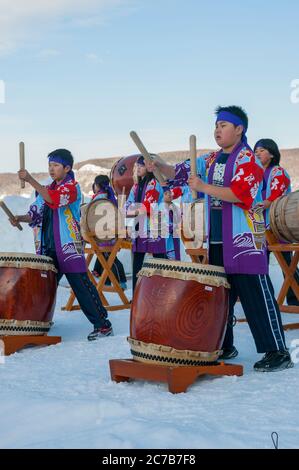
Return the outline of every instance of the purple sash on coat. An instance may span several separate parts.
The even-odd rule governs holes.
[[[239,234],[233,234],[233,204],[222,200],[222,227],[223,249],[224,266],[227,274],[268,274],[268,266],[265,245],[260,249],[256,248],[253,235],[248,226],[248,232]],[[234,167],[237,157],[244,146],[245,146],[252,152],[249,146],[241,141],[232,151],[227,161],[225,169],[223,187],[230,187],[234,172]],[[222,149],[217,155],[215,160],[209,169],[208,178],[209,184],[213,184],[213,173],[219,156],[222,152]],[[211,210],[211,199],[209,195],[208,202],[209,214]],[[210,232],[210,216],[208,219],[208,235]],[[238,240],[241,236],[243,243],[239,243]]]

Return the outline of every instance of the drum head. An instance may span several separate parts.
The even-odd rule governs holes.
[[[0,267],[26,268],[37,269],[45,271],[50,271],[57,272],[53,262],[52,258],[45,256],[38,255],[31,253],[2,252],[0,255]]]
[[[117,237],[118,209],[109,199],[98,199],[81,208],[81,229],[83,238],[90,237],[94,238],[97,242],[101,242],[114,239]]]
[[[118,162],[116,162],[112,168],[110,176],[110,180],[113,188],[116,194],[121,195],[123,192],[124,187],[126,197],[128,196],[132,187],[134,183],[134,177],[133,179],[134,170],[134,166],[137,160],[140,155],[132,155],[130,156],[121,158]]]

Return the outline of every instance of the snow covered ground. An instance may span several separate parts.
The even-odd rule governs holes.
[[[137,382],[116,384],[110,381],[108,359],[131,357],[126,339],[129,332],[129,310],[111,313],[115,336],[90,343],[85,338],[92,328],[81,312],[62,312],[61,308],[68,298],[69,290],[64,283],[59,289],[53,329],[50,334],[62,336],[63,342],[59,345],[43,348],[30,348],[5,358],[5,363],[0,365],[0,448],[250,448],[273,448],[271,433],[275,430],[279,435],[279,448],[299,448],[299,414],[298,407],[299,369],[298,365],[287,371],[269,374],[255,373],[251,367],[258,357],[247,323],[238,323],[235,329],[236,345],[240,353],[235,362],[245,365],[244,377],[200,378],[185,394],[171,395],[163,383]],[[0,235],[1,251],[33,251],[32,235],[30,229],[19,232],[8,224],[1,212],[0,217]],[[25,213],[30,200],[23,198],[5,198],[9,207],[17,213]],[[279,266],[272,264],[271,273],[277,291],[282,281]],[[286,332],[288,344],[299,337],[299,331]],[[299,321],[299,317],[283,314],[283,321]],[[242,316],[242,308],[237,306],[238,316]],[[115,294],[107,294],[111,300]],[[124,254],[127,264],[129,258]]]

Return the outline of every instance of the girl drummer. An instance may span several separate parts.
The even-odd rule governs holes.
[[[270,221],[269,213],[271,204],[278,198],[291,192],[291,185],[290,176],[284,168],[280,166],[280,161],[281,155],[278,146],[274,140],[266,138],[262,138],[256,143],[254,149],[255,154],[262,164],[264,171],[264,177],[262,193],[264,207],[265,209],[264,215],[267,229],[269,227]],[[290,287],[287,293],[287,304],[298,306],[299,302],[295,294]],[[292,260],[292,252],[282,252],[282,254],[289,266]],[[298,284],[299,282],[299,272],[297,268],[295,274],[295,278]]]
[[[151,205],[157,205],[163,202],[164,195],[162,187],[153,174],[147,170],[143,155],[137,159],[136,167],[137,177],[137,181],[133,186],[128,197],[126,204],[127,217],[137,217],[137,222],[135,229],[132,233],[133,243],[133,267],[132,286],[134,292],[137,281],[137,275],[142,266],[144,259],[146,253],[150,253],[156,258],[167,258],[167,242],[168,238],[162,238],[160,235],[156,236],[152,236],[150,223]]]
[[[117,201],[113,190],[110,184],[109,176],[103,175],[98,175],[95,179],[93,185],[93,190],[94,194],[92,200],[107,199],[117,206]],[[120,260],[116,257],[111,269],[113,273],[123,289],[127,289],[127,281],[125,272],[124,267]],[[94,266],[92,273],[98,278],[101,274],[103,269],[98,259],[97,259]],[[104,257],[108,259],[110,253],[103,253]],[[111,284],[109,277],[106,281],[106,284]],[[105,246],[106,245],[110,242],[104,242]]]

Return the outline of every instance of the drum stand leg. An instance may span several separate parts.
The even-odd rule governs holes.
[[[112,271],[112,267],[117,254],[120,249],[127,249],[131,250],[131,242],[118,238],[113,247],[108,246],[103,248],[98,247],[96,243],[91,236],[88,243],[92,246],[89,248],[85,246],[86,262],[88,270],[87,272],[90,279],[96,287],[103,306],[109,311],[113,311],[127,309],[131,309],[131,304]],[[95,280],[89,268],[91,262],[94,255],[96,255],[103,269],[103,271],[98,281]],[[82,308],[78,305],[74,305],[76,298],[72,290],[67,303],[62,309],[68,311],[79,310]],[[123,303],[116,305],[110,305],[104,293],[107,292],[117,293]],[[105,282],[108,277],[111,281],[111,286],[106,286]],[[104,252],[110,253],[107,261],[104,255]]]
[[[200,375],[231,376],[235,375],[238,376],[243,376],[243,365],[227,364],[221,361],[218,365],[202,366],[168,366],[142,363],[131,359],[114,359],[109,361],[110,367],[111,379],[116,382],[127,382],[131,379],[140,379],[167,383],[169,392],[176,393],[186,392],[189,386],[193,384]]]
[[[61,342],[61,336],[33,335],[13,335],[11,336],[0,336],[0,348],[3,355],[10,355],[27,346],[49,345],[53,345]]]

